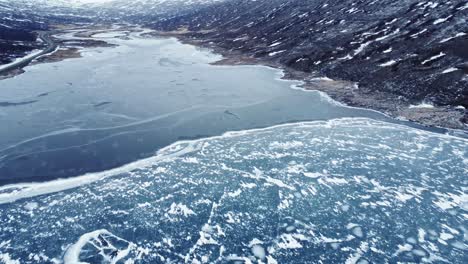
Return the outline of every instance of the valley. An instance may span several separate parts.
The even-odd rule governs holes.
[[[0,0],[0,264],[37,263],[55,264],[100,263],[243,263],[247,264],[308,263],[444,263],[465,264],[468,249],[467,236],[468,203],[467,188],[468,163],[467,94],[468,3],[464,1],[384,0],[93,0]]]

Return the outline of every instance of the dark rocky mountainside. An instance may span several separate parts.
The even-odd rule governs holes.
[[[42,30],[47,28],[46,24],[40,21],[32,21],[28,15],[9,4],[0,2],[0,64],[9,63],[16,57],[21,56],[34,49],[43,46],[38,42],[36,41],[37,35],[33,31],[38,30]]]
[[[463,0],[439,1],[404,0],[400,1],[382,0],[315,0],[311,1],[297,0],[232,0],[216,4],[193,13],[168,20],[151,23],[153,27],[167,31],[183,28],[188,29],[187,37],[200,40],[206,44],[210,43],[232,52],[238,52],[261,60],[273,62],[301,72],[314,73],[336,79],[349,80],[360,84],[355,93],[391,101],[393,97],[408,104],[418,104],[422,102],[430,102],[440,106],[457,107],[461,111],[468,106],[468,2]],[[341,100],[355,105],[368,106],[366,102],[357,102],[350,96],[341,96]],[[379,108],[379,103],[370,107]],[[386,110],[390,106],[379,109]]]
[[[49,30],[49,25],[54,24],[81,23],[92,21],[91,17],[95,14],[92,10],[84,10],[84,8],[74,7],[68,6],[64,4],[65,2],[50,0],[0,0],[0,64],[8,63],[18,57],[21,57],[35,49],[39,49],[44,48],[45,44],[37,40],[37,31]]]
[[[163,21],[192,13],[193,11],[202,9],[217,3],[225,2],[230,0],[131,0],[114,0],[109,2],[101,4],[93,4],[88,7],[96,7],[100,12],[98,19],[101,19],[107,21],[120,21],[124,20],[133,23],[146,23],[156,21]]]

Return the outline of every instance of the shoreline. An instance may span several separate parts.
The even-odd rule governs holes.
[[[468,117],[465,109],[454,109],[453,107],[428,105],[423,102],[419,105],[413,105],[409,102],[401,100],[399,96],[393,94],[377,91],[371,91],[361,87],[356,83],[350,81],[333,79],[313,73],[309,73],[295,70],[272,60],[256,58],[237,52],[225,49],[203,39],[193,38],[187,35],[194,32],[184,31],[155,31],[150,35],[162,37],[174,37],[183,43],[209,49],[218,54],[224,57],[211,65],[259,65],[266,66],[281,70],[285,73],[282,79],[287,80],[300,81],[304,83],[298,87],[305,90],[314,90],[326,93],[329,97],[338,102],[350,107],[354,107],[377,111],[397,120],[414,122],[421,125],[428,127],[456,130],[468,133]]]
[[[95,28],[92,26],[88,28],[64,27],[58,25],[49,30],[50,31],[41,32],[41,36],[47,36],[49,47],[35,54],[29,55],[22,58],[18,58],[18,62],[14,65],[8,66],[4,69],[0,69],[0,81],[6,79],[12,78],[21,74],[25,73],[24,67],[45,63],[50,63],[62,61],[67,59],[82,58],[81,51],[85,48],[110,47],[114,47],[116,46],[101,39],[93,39],[92,35],[102,32],[111,32],[115,30],[106,26],[99,26]],[[65,34],[72,34],[72,38],[60,38],[59,36]],[[78,36],[84,32],[88,32],[91,36]]]
[[[389,128],[406,130],[419,129],[402,124],[390,123],[383,121],[363,117],[353,118],[344,118],[299,122],[280,124],[262,128],[255,128],[235,131],[227,131],[220,135],[188,140],[179,140],[168,145],[160,149],[152,156],[141,159],[107,170],[95,172],[91,172],[75,176],[44,181],[19,182],[4,185],[0,185],[0,205],[12,203],[21,200],[77,188],[133,171],[160,161],[188,154],[199,150],[200,143],[212,140],[237,137],[244,135],[273,130],[279,128],[299,126],[310,127],[330,126],[335,124],[340,125],[358,126],[376,124],[386,124]],[[421,130],[429,136],[457,140],[468,143],[468,138],[460,137],[436,132],[428,130]]]
[[[34,52],[22,57],[16,58],[13,62],[4,65],[0,65],[0,80],[8,78],[13,77],[19,74],[24,73],[23,69],[38,59],[45,56],[51,55],[56,52],[59,48],[59,44],[52,39],[52,35],[56,32],[54,31],[39,31],[38,34],[38,38],[43,42],[47,44],[47,45],[44,49]]]
[[[421,102],[421,105],[412,105],[408,102],[400,100],[398,96],[389,93],[370,91],[362,88],[356,83],[344,80],[336,80],[315,74],[295,70],[272,60],[255,58],[241,53],[228,50],[202,39],[191,38],[188,31],[154,31],[142,33],[155,37],[174,37],[182,43],[208,49],[215,53],[224,56],[221,60],[211,63],[211,65],[258,65],[270,67],[283,71],[284,75],[280,79],[301,82],[298,89],[323,92],[338,103],[351,107],[362,108],[379,112],[397,120],[413,122],[424,126],[459,131],[463,133],[468,133],[468,123],[463,123],[462,119],[467,121],[466,110],[447,107],[434,106]],[[136,29],[131,27],[116,28],[112,25],[93,25],[89,27],[65,27],[57,25],[54,29],[43,34],[48,34],[55,45],[53,52],[42,54],[36,57],[24,65],[0,73],[0,80],[11,78],[23,73],[25,67],[42,63],[49,63],[81,57],[82,48],[105,47],[114,47],[115,45],[109,43],[102,39],[93,39],[94,35],[105,33],[134,31]],[[72,34],[71,38],[59,38],[59,34]]]
[[[414,122],[404,122],[392,119],[388,116],[389,119],[384,122],[390,123],[390,126],[403,126],[409,129],[415,129],[440,135],[451,136],[465,140],[467,140],[468,136],[463,135],[461,130],[459,135],[454,131],[449,130],[444,128],[424,127]],[[273,66],[268,66],[257,64],[253,64],[253,67],[258,67],[263,68],[267,67],[278,72],[274,79],[278,81],[287,81],[285,74],[287,74],[283,70]],[[283,126],[292,125],[300,123],[315,122],[323,122],[321,121],[292,121],[294,122],[283,123],[277,126]],[[291,87],[291,89],[298,89],[303,90],[303,87],[300,85],[301,81],[296,81]],[[229,130],[225,133],[239,133],[244,132],[251,129],[245,130]],[[251,130],[264,129],[268,129],[272,126],[268,126],[266,127],[254,128]],[[186,142],[183,140],[176,140],[173,144],[182,142]],[[337,101],[333,100],[332,103],[341,104]],[[41,180],[38,182],[48,182],[48,180]],[[198,140],[206,139],[208,137],[202,137]],[[86,175],[93,174],[93,172],[84,174]],[[219,64],[220,61],[211,64]],[[378,112],[378,111],[370,109],[370,111]],[[310,90],[304,90],[310,92],[313,90],[309,89]],[[179,42],[174,37],[173,40]],[[327,95],[327,100],[332,100],[328,97]],[[71,176],[72,179],[77,176]],[[7,184],[3,186],[8,186],[11,184]],[[371,119],[377,121],[379,120],[373,119]],[[24,182],[30,182],[28,180]],[[338,120],[336,119],[330,119],[333,120]],[[219,58],[219,56],[216,57]]]

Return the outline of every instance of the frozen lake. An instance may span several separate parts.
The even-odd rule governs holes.
[[[205,50],[201,50],[189,45],[184,45],[174,39],[141,38],[135,32],[130,40],[120,40],[121,32],[96,34],[99,38],[120,45],[115,48],[103,48],[85,49],[82,58],[47,64],[40,64],[26,68],[27,72],[14,78],[0,81],[0,102],[4,102],[0,112],[0,184],[19,182],[42,181],[79,175],[87,172],[100,171],[153,155],[157,150],[178,140],[218,135],[227,131],[266,127],[289,122],[319,120],[343,117],[362,117],[385,118],[378,113],[339,106],[317,92],[307,92],[291,89],[297,82],[279,80],[281,72],[271,68],[255,66],[212,66],[208,64],[221,58]]]
[[[403,125],[376,112],[340,106],[319,93],[290,89],[299,83],[278,80],[280,73],[271,68],[248,66],[212,66],[208,64],[220,58],[205,50],[200,50],[172,39],[146,39],[135,35],[129,40],[118,39],[119,34],[97,35],[120,45],[115,48],[86,49],[83,58],[28,67],[25,74],[0,82],[1,101],[5,102],[0,111],[0,263],[303,263],[466,263],[468,206],[467,186],[468,164],[468,140]]]

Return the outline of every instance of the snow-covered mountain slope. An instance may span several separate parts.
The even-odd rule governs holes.
[[[94,9],[87,8],[85,3],[68,0],[0,0],[0,12],[2,12],[2,18],[5,16],[9,17],[19,15],[27,16],[29,20],[32,20],[36,22],[52,23],[57,22],[61,22],[69,20],[77,21],[84,20],[89,20],[96,13]]]
[[[0,64],[9,63],[15,58],[23,56],[35,49],[42,48],[45,44],[37,40],[37,35],[35,31],[48,29],[51,23],[58,24],[65,24],[73,22],[90,22],[94,11],[75,4],[76,2],[65,0],[0,0]]]
[[[47,29],[50,24],[65,24],[81,22],[102,22],[107,23],[127,21],[135,23],[152,22],[158,20],[173,18],[177,16],[184,15],[207,6],[213,3],[218,3],[225,0],[137,0],[133,1],[125,0],[0,0],[0,64],[8,63],[13,59],[17,57],[22,56],[34,49],[42,47],[40,43],[36,42],[36,35],[34,31]]]
[[[333,97],[353,105],[369,107],[398,114],[401,101],[406,105],[430,102],[436,105],[464,111],[462,107],[468,108],[468,2],[464,0],[443,1],[439,0],[316,0],[312,1],[296,0],[84,0],[77,1],[65,0],[0,0],[0,39],[13,35],[31,39],[30,31],[47,27],[48,23],[65,23],[81,21],[108,22],[127,22],[146,25],[163,30],[188,29],[187,37],[198,39],[200,44],[208,44],[255,58],[261,62],[285,67],[305,74],[306,78],[315,74],[340,79],[359,83],[347,92],[327,90]]]
[[[318,72],[325,76],[359,82],[359,89],[339,99],[353,103],[355,93],[388,99],[393,98],[415,104],[427,100],[439,105],[463,106],[468,107],[468,20],[468,2],[464,0],[442,1],[407,0],[402,1],[384,0],[317,0],[313,1],[291,0],[231,0],[213,5],[197,12],[170,20],[154,23],[154,27],[166,30],[172,30],[182,27],[187,27],[191,30],[190,37],[199,39],[206,43],[212,42],[226,49],[239,52],[305,72]],[[370,106],[374,100],[367,102],[354,102],[354,105]]]
[[[105,2],[96,2],[88,5],[101,10],[100,18],[110,20],[116,19],[118,20],[125,19],[135,23],[140,23],[177,17],[183,15],[185,15],[194,11],[202,9],[215,3],[219,3],[230,0],[135,0],[131,1],[127,0],[112,0]]]
[[[19,9],[17,4],[12,1],[0,0],[0,64],[9,63],[16,57],[21,56],[36,48],[40,47],[40,43],[36,42],[36,36],[32,31],[46,28],[44,21],[38,21],[29,14],[25,12],[23,8]]]

